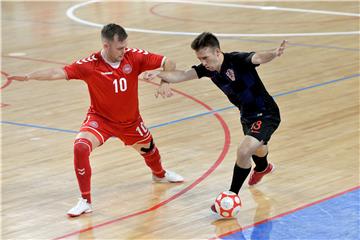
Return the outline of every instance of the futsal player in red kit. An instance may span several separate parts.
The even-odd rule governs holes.
[[[138,99],[138,75],[145,71],[162,67],[166,71],[175,69],[175,63],[163,56],[134,48],[127,48],[127,33],[122,27],[116,24],[108,24],[102,28],[101,34],[103,46],[102,50],[62,68],[56,68],[36,71],[22,76],[8,76],[9,80],[25,81],[30,80],[44,80],[77,79],[85,81],[88,87],[91,101],[91,105],[74,143],[74,166],[81,194],[81,197],[76,205],[68,211],[68,216],[75,217],[92,211],[91,200],[91,169],[89,158],[92,151],[103,144],[111,137],[117,137],[126,145],[131,146],[142,155],[147,166],[151,169],[154,182],[166,182],[175,183],[183,181],[183,177],[162,167],[160,154],[150,132],[146,127],[139,112]],[[171,94],[170,89],[165,87],[166,94]]]

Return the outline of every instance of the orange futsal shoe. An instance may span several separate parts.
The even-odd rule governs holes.
[[[273,164],[269,163],[268,164],[267,168],[263,171],[262,172],[258,172],[254,170],[253,171],[249,179],[248,184],[251,186],[256,184],[260,182],[261,180],[265,175],[270,173],[274,171],[275,168]]]

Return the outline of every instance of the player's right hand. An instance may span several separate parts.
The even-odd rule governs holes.
[[[27,75],[18,76],[14,75],[9,75],[7,78],[7,80],[14,81],[12,80],[19,81],[27,81],[29,80],[29,76]]]

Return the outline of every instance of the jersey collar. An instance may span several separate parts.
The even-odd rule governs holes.
[[[105,56],[104,50],[102,49],[100,53],[102,58],[103,58],[103,60],[113,68],[115,69],[119,68],[119,67],[121,63],[122,62],[114,62],[116,63],[108,61]]]

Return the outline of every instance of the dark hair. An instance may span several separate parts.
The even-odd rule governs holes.
[[[201,48],[210,47],[215,48],[219,48],[220,50],[220,44],[216,36],[209,32],[204,32],[195,38],[191,44],[191,48],[196,51],[200,50]]]
[[[118,40],[120,41],[124,41],[128,36],[124,28],[119,25],[112,23],[106,25],[102,28],[101,33],[102,38],[108,40],[113,41],[116,34],[118,36]]]

